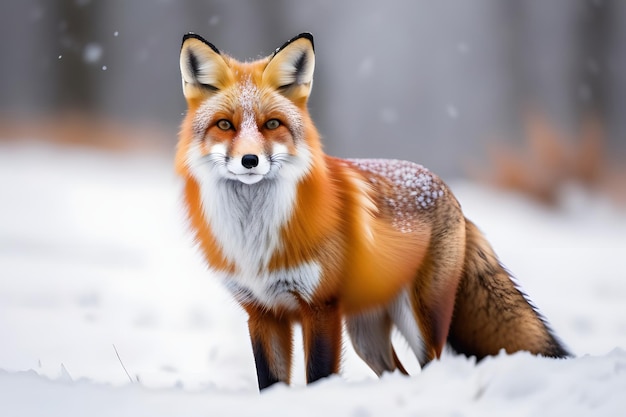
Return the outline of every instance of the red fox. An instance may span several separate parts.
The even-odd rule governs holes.
[[[290,383],[293,324],[301,323],[308,383],[339,372],[344,324],[356,352],[378,376],[387,371],[406,372],[393,349],[390,334],[395,326],[404,337],[421,365],[440,357],[446,342],[454,351],[480,359],[488,355],[523,350],[551,357],[566,357],[570,355],[514,282],[476,226],[464,217],[459,204],[444,182],[422,166],[406,161],[378,159],[339,159],[325,154],[306,105],[312,88],[315,58],[312,34],[304,33],[291,39],[267,57],[253,62],[240,62],[224,54],[200,36],[191,33],[184,36],[180,56],[183,92],[189,107],[181,128],[175,161],[176,169],[184,180],[184,200],[192,230],[211,271],[221,279],[246,312],[260,390],[278,382]]]

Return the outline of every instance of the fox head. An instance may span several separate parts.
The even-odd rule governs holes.
[[[183,91],[189,109],[183,124],[178,147],[176,162],[179,172],[192,175],[199,181],[235,181],[250,185],[265,181],[272,181],[282,178],[298,178],[306,174],[311,165],[312,153],[319,145],[316,133],[307,111],[307,102],[312,86],[315,61],[313,38],[310,33],[303,33],[291,39],[269,56],[253,62],[240,62],[222,53],[214,46],[198,35],[188,34],[184,36],[180,56],[180,64]]]

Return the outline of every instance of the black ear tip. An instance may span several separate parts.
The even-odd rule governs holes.
[[[182,40],[182,44],[183,44],[189,39],[196,39],[200,41],[208,46],[215,52],[220,55],[220,52],[213,44],[209,42],[201,36],[196,34],[192,32],[189,32],[183,36]]]
[[[300,39],[304,38],[309,40],[314,51],[314,39],[312,33],[308,32],[303,32],[287,41],[281,46],[275,50],[274,55],[280,51],[293,42]]]
[[[314,38],[311,32],[303,32],[294,38],[293,40],[298,40],[296,39],[304,38],[308,39],[311,43],[314,50]]]

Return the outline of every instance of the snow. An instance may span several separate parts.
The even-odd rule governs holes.
[[[564,190],[561,208],[551,210],[531,203],[522,197],[498,192],[466,181],[449,184],[467,214],[483,230],[502,259],[577,358],[569,360],[552,360],[523,353],[493,357],[476,364],[472,359],[447,354],[420,372],[405,342],[397,338],[396,345],[412,376],[386,375],[379,381],[346,344],[343,374],[304,387],[301,345],[297,338],[293,387],[278,385],[258,395],[245,315],[218,281],[209,276],[186,231],[179,202],[180,184],[173,172],[171,157],[161,155],[104,153],[32,143],[0,145],[0,416],[81,416],[320,415],[373,416],[377,415],[492,416],[587,416],[620,416],[626,406],[626,239],[626,214],[601,196],[572,187]]]
[[[459,115],[458,109],[454,106],[452,105],[448,105],[446,108],[446,112],[448,116],[452,119],[457,119]]]
[[[98,62],[101,58],[103,54],[103,47],[97,43],[93,42],[89,43],[84,47],[83,56],[84,62],[92,64]]]
[[[393,227],[404,233],[411,233],[417,221],[417,213],[430,208],[434,206],[439,198],[443,197],[445,188],[441,181],[421,165],[407,161],[388,159],[348,159],[357,169],[367,174],[369,182],[377,185],[381,179],[390,181],[390,190],[386,190],[388,195],[384,200],[385,205],[391,209],[393,214]]]

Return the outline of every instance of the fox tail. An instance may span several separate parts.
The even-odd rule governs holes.
[[[464,268],[457,292],[455,306],[447,341],[449,346],[456,352],[475,357],[479,360],[489,355],[495,355],[502,349],[510,353],[521,350],[548,357],[562,358],[572,356],[554,334],[543,317],[519,288],[509,273],[500,263],[489,244],[476,226],[466,218],[466,242]]]

